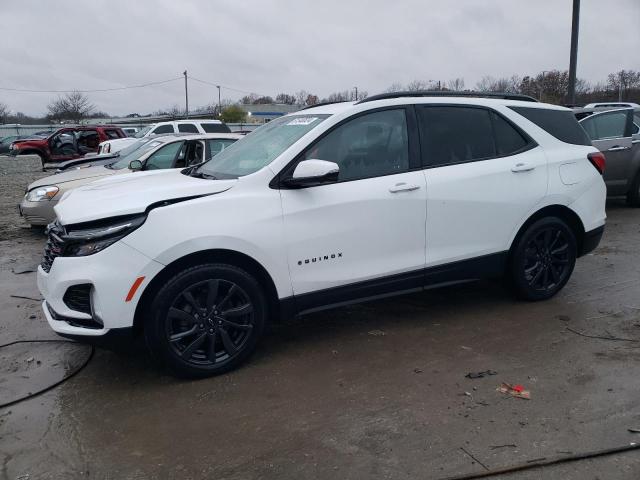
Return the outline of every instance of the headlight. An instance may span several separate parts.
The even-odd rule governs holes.
[[[146,221],[146,214],[135,215],[116,217],[99,221],[67,226],[64,234],[60,236],[64,244],[64,249],[63,256],[85,256],[94,254],[106,248],[124,237],[141,226]]]
[[[51,200],[59,192],[59,188],[56,186],[45,186],[43,187],[38,187],[29,191],[26,195],[26,201],[44,201]]]

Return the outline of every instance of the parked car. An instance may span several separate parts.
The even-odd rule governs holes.
[[[624,196],[629,204],[636,207],[640,207],[640,107],[600,111],[596,111],[592,114],[581,119],[580,123],[591,139],[595,147],[605,154],[607,161],[607,167],[604,173],[604,178],[607,188],[607,193],[609,197]]]
[[[135,135],[139,130],[139,128],[135,127],[123,127],[123,130],[127,136],[128,137],[134,137]]]
[[[82,166],[37,180],[28,186],[26,193],[19,207],[19,212],[31,226],[47,225],[55,220],[54,207],[67,192],[103,177],[126,174],[136,171],[147,171],[160,169],[181,168],[206,161],[237,140],[243,137],[233,134],[200,134],[185,136],[161,136],[145,141],[126,155],[113,157],[104,164],[96,157],[98,164],[93,166]]]
[[[39,156],[44,169],[55,167],[55,164],[68,160],[81,157],[90,152],[96,152],[100,142],[108,139],[125,138],[125,134],[120,127],[105,125],[98,126],[78,126],[61,128],[47,137],[18,140],[11,143],[9,154],[15,156],[33,154]]]
[[[131,144],[137,139],[156,135],[172,133],[231,133],[229,127],[225,124],[217,120],[181,120],[179,121],[169,121],[150,125],[140,130],[132,137],[102,142],[99,147],[98,153],[113,153]]]
[[[357,103],[348,102],[317,106],[272,120],[200,167],[110,178],[71,191],[55,208],[58,220],[50,227],[48,242],[37,276],[46,320],[59,335],[102,343],[136,333],[143,334],[155,357],[177,375],[199,377],[225,372],[237,366],[252,353],[268,321],[354,302],[492,276],[505,276],[517,295],[527,300],[545,300],[558,293],[568,281],[578,257],[597,247],[605,225],[604,155],[595,149],[569,109],[540,103],[520,95],[484,95],[401,92],[370,97]]]
[[[10,145],[17,140],[21,140],[33,138],[38,138],[37,133],[32,135],[17,135],[7,136],[0,139],[0,154],[8,154],[10,149]]]

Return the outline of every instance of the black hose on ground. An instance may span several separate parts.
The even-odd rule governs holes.
[[[74,376],[86,367],[92,358],[95,351],[94,347],[91,347],[90,353],[85,361],[77,368],[58,381],[36,392],[32,392],[25,396],[2,404],[0,404],[0,408],[3,408],[11,406],[39,395],[53,389]],[[0,348],[3,348],[18,344],[33,343],[65,343],[79,345],[75,342],[64,340],[59,340],[53,339],[51,340],[18,340],[6,344],[0,345]]]
[[[634,450],[640,449],[640,444],[633,443],[623,446],[571,455],[552,458],[545,458],[511,466],[497,469],[480,472],[447,477],[441,480],[472,480],[484,478],[538,468],[589,459],[616,454]]]

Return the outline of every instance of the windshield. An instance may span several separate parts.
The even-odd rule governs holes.
[[[137,142],[133,145],[122,150],[120,153],[118,161],[109,165],[109,168],[119,170],[119,169],[128,168],[131,161],[140,159],[145,153],[163,144],[163,142],[156,139],[149,140],[145,140]],[[125,151],[135,146],[136,148],[125,153]]]
[[[148,126],[143,128],[137,132],[133,136],[133,138],[141,138],[145,136],[145,134],[149,132],[153,126],[154,125],[150,125]]]
[[[270,163],[295,142],[326,119],[329,115],[310,115],[289,115],[278,118],[262,126],[243,139],[226,148],[211,160],[198,168],[198,172],[218,178],[235,178],[253,173]]]

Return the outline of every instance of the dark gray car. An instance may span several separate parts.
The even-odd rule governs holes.
[[[593,145],[606,155],[606,167],[604,175],[608,196],[626,196],[628,203],[633,206],[640,207],[640,108],[626,108],[613,110],[597,111],[579,121],[591,139]]]

